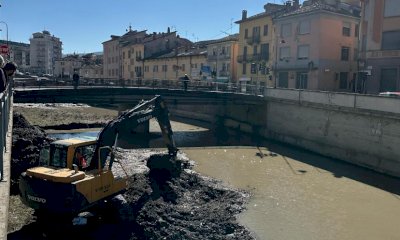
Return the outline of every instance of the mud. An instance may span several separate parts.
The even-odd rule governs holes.
[[[136,239],[253,239],[249,231],[237,223],[236,215],[244,210],[244,206],[249,197],[248,193],[226,187],[216,180],[204,177],[191,170],[192,165],[184,154],[179,153],[177,159],[180,164],[158,164],[162,162],[169,163],[167,153],[147,150],[125,150],[119,149],[118,156],[123,168],[115,162],[116,175],[128,173],[128,190],[119,197],[90,211],[96,215],[90,218],[88,224],[82,226],[62,225],[58,218],[54,218],[52,223],[60,223],[57,227],[53,225],[44,226],[36,220],[30,209],[21,204],[17,197],[10,198],[10,210],[16,214],[10,214],[8,239]],[[14,181],[19,172],[36,164],[40,146],[49,140],[41,129],[30,125],[19,115],[14,123],[15,145],[13,145],[13,161],[12,165]]]

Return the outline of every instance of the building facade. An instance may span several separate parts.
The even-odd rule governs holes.
[[[272,50],[274,46],[273,18],[276,15],[292,7],[290,6],[269,3],[264,6],[264,12],[248,17],[246,9],[242,11],[242,19],[236,22],[239,26],[239,34],[237,64],[238,62],[237,71],[237,75],[239,82],[252,84],[260,86],[267,86],[271,87],[274,85],[270,69],[272,68],[273,62]]]
[[[362,0],[362,14],[361,56],[361,69],[364,74],[362,81],[363,92],[370,93],[376,93],[388,91],[400,91],[400,2],[397,0]]]
[[[355,91],[355,87],[357,80],[358,67],[357,63],[358,53],[359,19],[360,8],[359,6],[337,1],[321,0],[304,2],[303,6],[280,15],[274,18],[274,27],[276,34],[274,39],[277,51],[274,57],[274,78],[276,82],[276,87],[334,91]]]
[[[25,43],[19,43],[17,42],[0,40],[0,45],[3,45],[8,46],[9,51],[8,54],[2,54],[3,58],[15,62],[18,66],[18,70],[23,73],[28,72],[30,67],[30,45]]]
[[[130,27],[126,34],[122,36],[116,36],[112,35],[110,40],[103,42],[104,62],[104,77],[107,79],[130,80],[139,80],[144,78],[144,65],[145,59],[152,59],[167,53],[176,48],[183,46],[190,46],[192,43],[188,40],[180,37],[175,32],[171,32],[169,28],[166,33],[157,33],[147,34],[146,31],[133,31]]]
[[[32,38],[30,38],[30,64],[31,72],[37,74],[54,74],[55,62],[56,60],[61,59],[62,55],[62,43],[59,38],[51,35],[49,31],[44,30],[43,32],[34,33]]]
[[[211,41],[207,45],[207,62],[214,77],[216,81],[223,82],[237,82],[237,66],[238,46],[239,46],[238,42],[239,34],[235,34],[223,38]]]
[[[67,79],[72,79],[74,73],[79,73],[80,69],[81,68],[83,64],[83,60],[79,55],[75,54],[73,55],[69,55],[60,59],[56,60],[54,66],[54,75],[56,78]]]

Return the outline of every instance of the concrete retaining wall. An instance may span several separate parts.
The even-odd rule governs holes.
[[[267,89],[266,94],[267,104],[267,130],[264,134],[265,137],[292,144],[328,156],[340,159],[395,176],[400,176],[400,99],[385,97],[335,93],[276,89]]]

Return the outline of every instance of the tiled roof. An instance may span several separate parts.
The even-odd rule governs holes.
[[[319,11],[322,10],[351,16],[357,16],[350,11],[342,8],[337,8],[327,4],[318,1],[310,5],[304,6],[293,11],[287,12],[283,14],[276,18],[278,18],[292,16],[302,14]]]

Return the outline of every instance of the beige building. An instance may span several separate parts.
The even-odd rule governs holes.
[[[361,69],[365,74],[361,80],[361,91],[369,93],[375,93],[387,91],[400,91],[400,1],[396,0],[362,0],[362,20],[361,43],[361,61],[360,63]]]
[[[67,79],[72,79],[73,74],[75,73],[79,73],[80,69],[81,68],[83,64],[83,60],[82,59],[79,55],[75,54],[73,55],[69,55],[60,59],[56,60],[55,59],[54,70],[54,76],[58,78]]]
[[[235,34],[216,40],[208,41],[207,48],[207,62],[211,72],[211,77],[220,82],[237,82],[237,59],[239,48],[238,39],[240,34]],[[204,73],[202,72],[203,77],[206,77]]]
[[[291,6],[267,3],[264,7],[264,12],[248,17],[246,9],[242,11],[242,19],[236,22],[239,26],[239,33],[238,54],[237,61],[238,65],[237,72],[238,82],[252,84],[260,86],[274,86],[272,76],[270,70],[273,64],[273,60],[272,51],[275,41],[272,18],[276,15],[283,12],[287,9],[291,9]]]
[[[276,35],[274,41],[278,50],[275,54],[275,59],[273,69],[276,70],[276,86],[283,88],[309,89],[335,91],[355,91],[355,86],[358,72],[357,63],[360,7],[359,6],[333,0],[317,1],[307,1],[299,8],[280,15],[274,18],[274,27],[276,31]]]
[[[55,61],[62,58],[62,43],[59,38],[58,38],[53,35],[51,35],[49,31],[44,30],[43,32],[38,32],[33,34],[33,36],[30,40],[30,68],[33,73],[42,74],[40,73],[47,74],[53,74],[55,70]]]
[[[91,81],[95,81],[95,83],[100,83],[103,79],[104,78],[103,73],[103,65],[99,64],[85,64],[80,68],[79,73],[80,77],[84,80]]]
[[[146,58],[144,62],[144,80],[177,80],[187,74],[191,80],[201,80],[201,67],[207,65],[207,53],[206,49],[202,48],[193,47],[189,48],[185,47],[181,47],[161,56],[150,58]]]
[[[103,42],[104,62],[104,78],[109,79],[140,80],[143,78],[144,70],[144,60],[148,58],[154,58],[167,53],[176,48],[182,46],[190,46],[192,43],[188,40],[180,37],[175,32],[171,32],[169,28],[166,33],[157,33],[147,34],[146,31],[134,31],[130,29],[122,36],[116,36],[112,35],[110,40]]]

